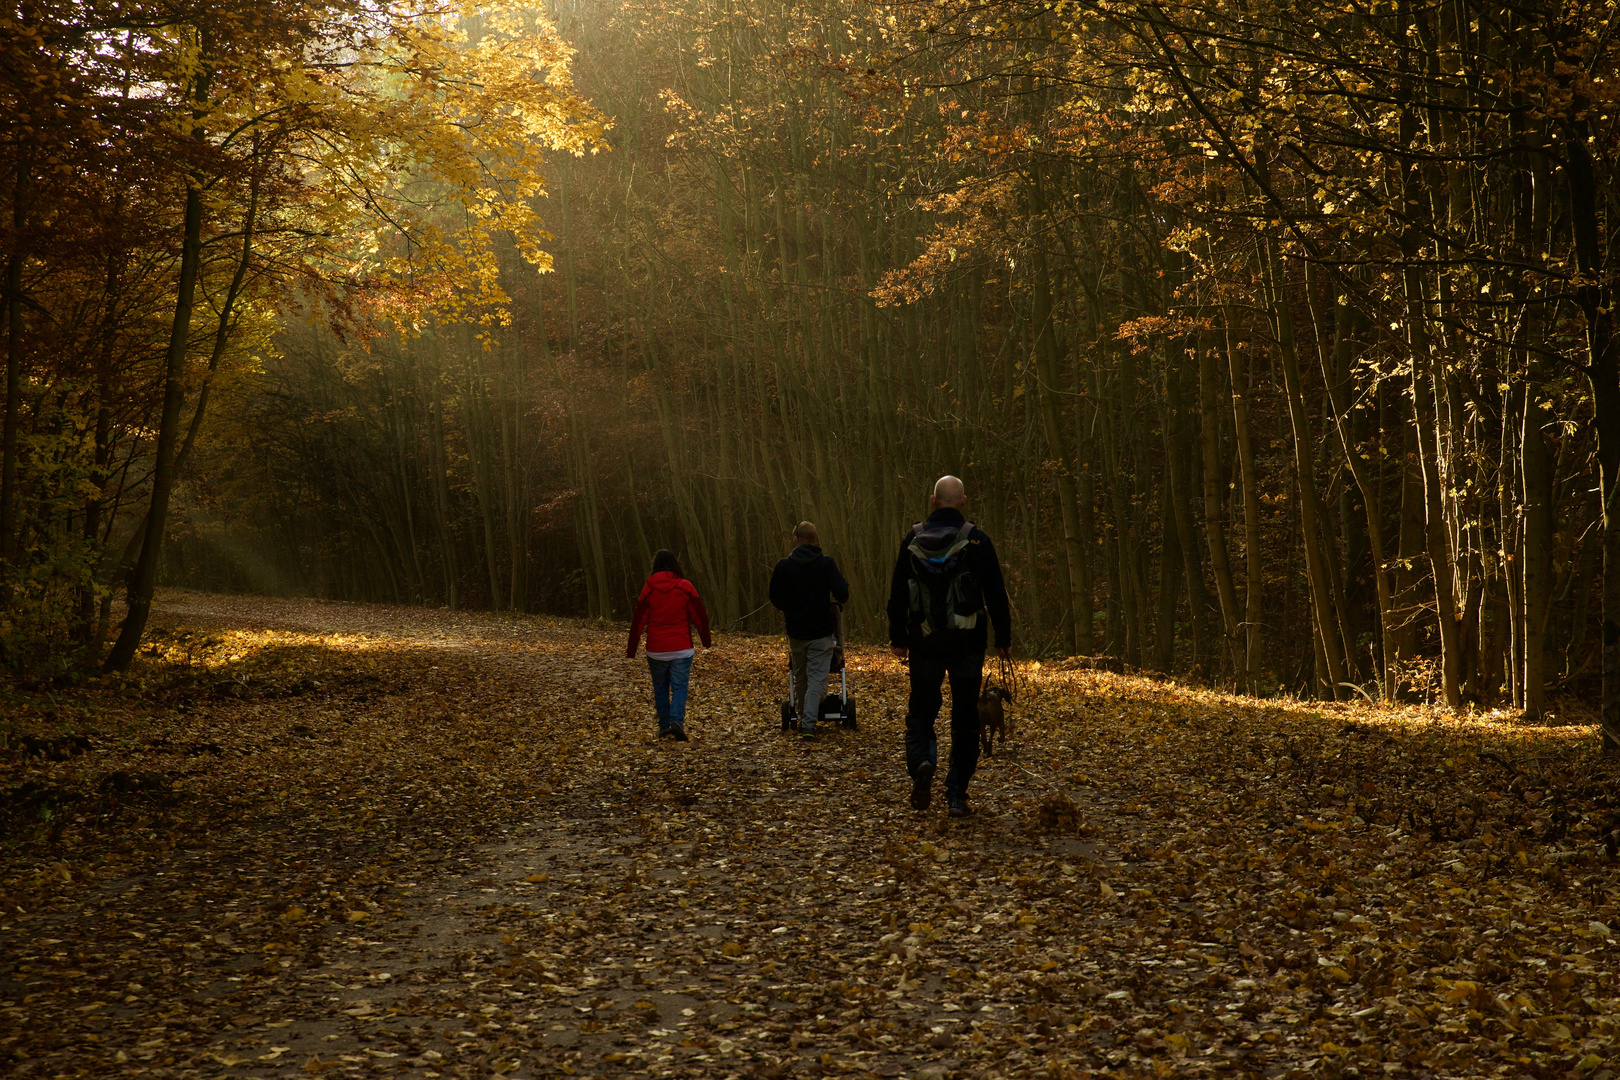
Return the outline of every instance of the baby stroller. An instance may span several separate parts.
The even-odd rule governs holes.
[[[839,694],[835,695],[829,692],[823,698],[817,711],[819,722],[837,722],[841,728],[858,731],[855,703],[850,696],[845,654],[841,604],[831,604],[835,621],[834,633],[835,647],[829,670],[829,678],[835,674],[840,678]],[[790,658],[789,671],[789,696],[780,703],[781,730],[786,731],[796,730],[798,726],[794,703],[796,695]]]

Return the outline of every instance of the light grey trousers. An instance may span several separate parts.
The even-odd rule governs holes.
[[[789,638],[795,714],[800,718],[801,730],[813,730],[826,689],[826,685],[835,648],[835,638],[830,635],[815,639]]]

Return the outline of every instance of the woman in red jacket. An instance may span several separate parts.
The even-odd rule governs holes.
[[[670,550],[659,550],[653,558],[652,571],[639,596],[632,619],[626,655],[633,659],[645,628],[648,664],[652,679],[660,738],[671,737],[678,741],[687,741],[684,724],[690,670],[694,653],[690,628],[695,624],[705,649],[712,645],[706,609],[694,585],[683,576],[679,562]]]

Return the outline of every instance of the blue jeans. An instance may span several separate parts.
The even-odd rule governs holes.
[[[647,659],[652,680],[654,703],[658,718],[660,735],[676,730],[683,730],[690,671],[693,660],[692,656],[669,660]]]

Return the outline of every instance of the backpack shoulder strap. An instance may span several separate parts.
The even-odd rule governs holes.
[[[968,544],[970,531],[976,526],[971,522],[965,522],[942,549],[929,550],[924,548],[921,542],[924,523],[920,523],[914,527],[907,549],[917,560],[937,567],[956,556]]]

